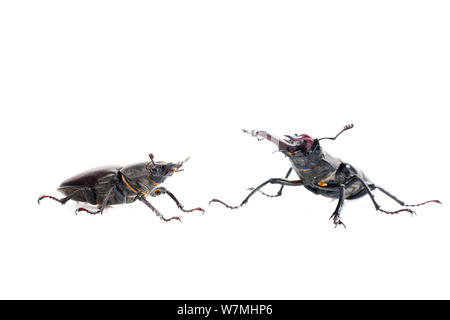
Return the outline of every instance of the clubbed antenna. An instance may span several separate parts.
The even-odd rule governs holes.
[[[154,159],[154,155],[151,153],[150,152],[149,157],[153,165],[155,165]]]

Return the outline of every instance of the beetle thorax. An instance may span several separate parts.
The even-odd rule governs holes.
[[[128,188],[138,193],[148,194],[157,186],[165,180],[163,179],[156,179],[156,177],[152,177],[151,173],[148,169],[148,162],[144,162],[126,166],[120,169],[120,172],[124,179],[123,179]]]
[[[317,141],[317,145],[313,146],[310,150],[306,152],[300,151],[293,153],[287,154],[291,162],[292,166],[300,171],[305,170],[311,170],[317,166],[318,166],[320,162],[323,157],[323,153]]]

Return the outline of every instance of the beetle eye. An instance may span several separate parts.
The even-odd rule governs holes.
[[[153,173],[154,174],[159,173],[160,170],[159,167],[152,167],[151,169],[151,173]]]

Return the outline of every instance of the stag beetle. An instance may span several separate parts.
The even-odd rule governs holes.
[[[148,206],[159,218],[165,221],[169,221],[175,219],[181,221],[179,216],[166,218],[151,204],[145,199],[149,195],[153,197],[163,194],[167,194],[177,205],[179,209],[185,212],[199,211],[204,212],[202,208],[198,207],[187,211],[183,206],[171,192],[163,187],[158,186],[164,182],[166,178],[172,176],[174,172],[178,172],[183,171],[182,166],[190,158],[178,163],[174,163],[159,161],[155,162],[153,154],[149,154],[150,162],[143,162],[122,167],[117,166],[96,168],[82,173],[66,180],[59,186],[58,191],[62,192],[66,197],[59,199],[55,197],[46,195],[39,197],[38,205],[43,198],[49,198],[64,204],[69,200],[81,201],[94,205],[98,205],[98,210],[92,211],[82,207],[78,208],[76,212],[84,211],[91,214],[102,214],[105,207],[108,205],[131,203],[138,199]]]
[[[406,204],[381,187],[371,182],[362,171],[330,155],[321,149],[320,140],[335,140],[340,134],[349,129],[353,128],[353,124],[345,126],[335,137],[327,137],[318,139],[314,139],[308,135],[304,134],[291,136],[285,135],[286,139],[281,139],[269,134],[264,131],[251,131],[243,130],[243,132],[250,134],[260,140],[266,139],[277,145],[280,152],[287,156],[291,162],[291,166],[286,174],[285,179],[275,178],[270,179],[255,188],[250,188],[251,192],[238,206],[231,206],[220,200],[216,199],[211,200],[210,202],[218,202],[231,209],[236,209],[242,207],[258,191],[269,197],[281,197],[284,186],[303,186],[308,190],[316,194],[331,198],[338,199],[338,203],[336,209],[329,219],[333,219],[335,226],[341,225],[346,226],[341,220],[341,210],[345,199],[349,200],[356,199],[368,194],[376,209],[387,214],[396,214],[400,212],[409,212],[412,214],[416,213],[409,208],[405,208],[395,211],[386,211],[381,209],[380,205],[376,202],[372,191],[377,189],[391,198],[402,206],[406,207],[413,207],[423,205],[431,202],[442,203],[438,200],[431,200],[421,203],[412,205]],[[268,184],[279,184],[281,187],[276,195],[267,194],[260,190],[263,187]],[[298,176],[299,180],[287,180],[293,169]]]

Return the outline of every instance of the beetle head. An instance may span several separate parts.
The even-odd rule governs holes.
[[[166,178],[167,177],[172,176],[174,172],[179,172],[184,170],[181,168],[186,161],[189,160],[189,156],[186,160],[176,163],[167,162],[161,161],[154,161],[154,157],[153,154],[149,154],[150,160],[151,160],[146,166],[147,169],[155,180],[162,180]]]
[[[291,155],[300,151],[303,153],[309,153],[311,149],[314,144],[314,139],[308,135],[304,134],[296,134],[293,136],[285,135],[286,139],[283,139],[284,144],[280,144],[280,145],[278,150],[288,155]]]

